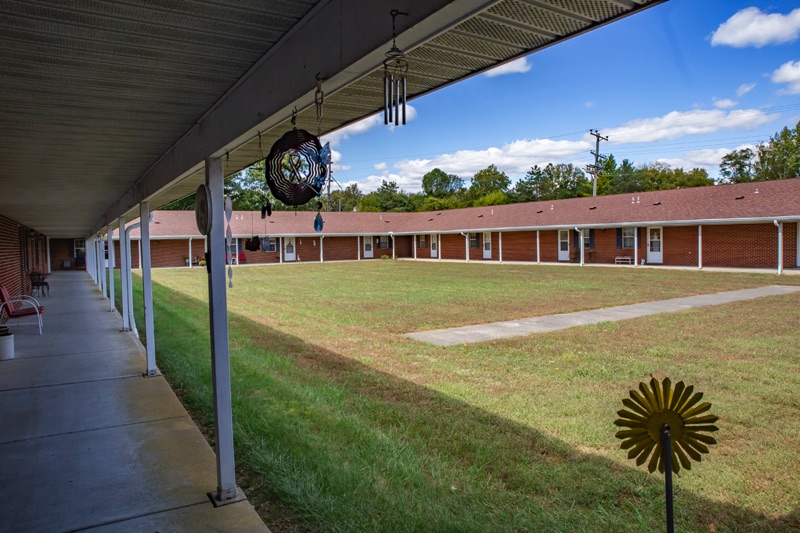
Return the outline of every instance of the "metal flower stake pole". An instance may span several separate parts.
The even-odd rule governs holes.
[[[637,390],[630,390],[630,397],[621,401],[626,408],[617,412],[620,418],[614,424],[623,428],[614,435],[622,441],[620,448],[628,451],[628,459],[634,459],[639,467],[650,457],[647,468],[652,473],[657,467],[665,476],[667,533],[674,533],[672,472],[678,473],[681,467],[691,470],[691,460],[700,462],[703,454],[709,453],[708,445],[716,445],[716,439],[704,433],[719,431],[714,424],[719,418],[709,413],[712,404],[706,402],[700,403],[704,393],[694,393],[694,386],[685,386],[682,380],[673,387],[669,378],[664,378],[660,384],[655,378],[651,378],[649,385],[640,382]]]

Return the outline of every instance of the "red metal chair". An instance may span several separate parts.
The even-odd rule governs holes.
[[[42,328],[43,324],[42,315],[45,309],[37,300],[29,296],[21,296],[14,298],[11,297],[8,291],[4,286],[0,286],[0,322],[4,323],[12,319],[30,316],[36,316],[40,336],[42,333]],[[14,325],[32,325],[33,323],[29,322],[27,323],[19,323]],[[31,307],[23,307],[27,305]]]

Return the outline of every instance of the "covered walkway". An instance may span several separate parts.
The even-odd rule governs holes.
[[[268,531],[247,500],[215,508],[207,495],[217,486],[215,455],[162,376],[143,378],[146,365],[141,345],[128,333],[122,333],[119,314],[110,311],[86,272],[58,272],[48,278],[52,296],[41,300],[46,307],[42,337],[35,326],[14,327],[16,350],[15,359],[0,362],[0,525],[7,531],[216,531],[239,532]]]

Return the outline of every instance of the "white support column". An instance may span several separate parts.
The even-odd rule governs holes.
[[[121,291],[122,299],[122,331],[130,331],[128,314],[129,312],[129,303],[130,295],[128,283],[129,256],[128,243],[126,237],[127,232],[125,226],[125,218],[120,216],[119,221],[120,262]]]
[[[193,260],[192,241],[192,237],[189,237],[188,248],[189,253],[188,256],[189,258],[188,263],[188,267],[191,269],[193,265]]]
[[[783,223],[779,223],[778,228],[778,266],[777,268],[778,274],[782,274],[783,270]]]
[[[414,235],[413,234],[412,239],[413,257],[415,261],[417,258],[417,248],[419,235]]]
[[[357,236],[357,245],[358,251],[357,260],[360,261],[361,261],[361,236]]]
[[[155,351],[154,319],[153,312],[152,287],[151,257],[149,227],[150,217],[149,202],[140,202],[140,245],[141,261],[140,266],[142,270],[145,330],[146,342],[146,357],[147,365],[145,376],[156,376],[160,374],[156,366]]]
[[[324,247],[323,243],[324,239],[324,235],[320,236],[320,262],[324,264]]]
[[[283,256],[284,252],[283,245],[283,237],[279,237],[279,263],[282,264],[283,262]]]
[[[469,255],[469,233],[464,233],[465,239],[465,258],[466,262],[470,262]]]
[[[441,262],[443,254],[442,235],[441,234],[437,234],[437,260]]]
[[[702,225],[698,225],[698,252],[697,250],[698,256],[698,269],[702,269],[703,267],[702,256]]]
[[[584,266],[585,262],[585,257],[584,259],[585,254],[584,229],[580,229],[576,228],[579,233],[580,257],[580,266]]]
[[[92,261],[92,265],[93,277],[96,285],[100,288],[100,280],[98,262],[98,243],[99,237],[95,236],[92,240],[92,254],[93,252]]]
[[[109,311],[110,312],[114,311],[115,307],[115,282],[114,277],[115,253],[113,239],[113,228],[109,225],[107,233],[108,263]]]
[[[86,268],[90,275],[93,281],[96,283],[96,279],[94,267],[94,261],[93,259],[95,254],[94,247],[93,237],[91,237],[85,241],[85,258]]]
[[[50,237],[46,237],[46,245],[47,249],[46,252],[47,268],[47,272],[49,275],[52,271],[51,270],[51,263],[50,242]]]
[[[498,232],[499,244],[498,242],[499,254],[499,262],[503,262],[502,247],[502,232]]]
[[[536,232],[536,263],[539,264],[540,262],[540,232],[538,229]]]
[[[225,246],[224,215],[223,169],[221,158],[205,160],[206,184],[210,191],[211,201],[210,209],[211,231],[209,238],[209,253],[210,271],[208,277],[210,330],[211,342],[213,395],[215,422],[215,444],[218,487],[211,496],[215,506],[228,504],[245,498],[237,488],[234,458],[232,416],[226,283],[224,256],[219,250]]]
[[[639,247],[638,236],[639,233],[638,228],[634,227],[634,267],[638,267],[638,251]]]
[[[394,260],[396,257],[396,244],[395,240],[394,235],[390,234],[389,236],[390,236],[392,243],[392,259]]]
[[[133,332],[136,337],[139,337],[138,331],[135,320],[132,284],[132,245],[131,232],[140,226],[140,221],[126,228],[126,245],[127,255],[126,264],[127,274],[126,278],[128,297],[128,329]]]
[[[796,267],[800,267],[800,222],[796,222],[796,258],[795,265]]]

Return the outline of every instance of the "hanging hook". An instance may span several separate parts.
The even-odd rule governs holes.
[[[315,94],[315,100],[318,123],[322,119],[323,113],[324,93],[322,87],[322,83],[324,79],[320,77],[319,73],[317,73],[316,78],[316,82],[317,88]]]
[[[291,123],[294,129],[296,129],[297,109],[295,105],[292,110]]]
[[[262,143],[261,134],[260,130],[256,133],[258,133],[258,147],[259,159],[264,159],[264,157],[262,149]]]
[[[392,28],[393,42],[394,46],[396,42],[396,29],[395,20],[398,15],[408,16],[410,13],[400,11],[396,9],[389,11],[392,18]]]

